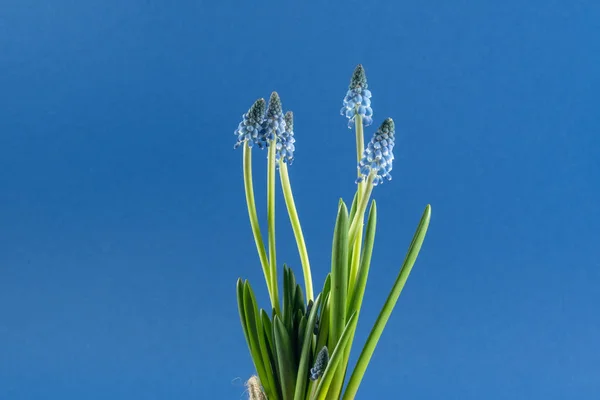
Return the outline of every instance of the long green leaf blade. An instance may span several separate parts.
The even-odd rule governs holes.
[[[275,345],[273,335],[272,324],[265,310],[261,309],[260,312],[260,316],[262,324],[263,331],[265,338],[265,343],[267,347],[269,359],[273,372],[275,384],[276,387],[279,388],[278,384],[277,380],[278,376],[278,366],[275,351]]]
[[[324,400],[327,396],[330,385],[337,370],[338,365],[343,357],[345,348],[350,338],[350,332],[355,329],[356,313],[353,313],[349,319],[335,348],[327,366],[320,380],[312,399],[320,400]],[[336,396],[333,397],[340,397]]]
[[[252,347],[251,352],[258,375],[268,397],[277,398],[277,389],[275,386],[274,378],[263,334],[262,325],[253,292],[249,282],[246,281],[244,287],[244,300],[245,318]]]
[[[308,374],[310,360],[310,356],[312,348],[312,342],[314,338],[314,328],[317,317],[321,299],[321,295],[318,295],[315,301],[308,317],[308,321],[306,325],[299,364],[294,397],[294,400],[301,400],[305,399]]]
[[[237,301],[240,320],[246,341],[249,348],[251,354],[252,352],[252,348],[250,340],[248,333],[245,315],[244,298],[244,284],[241,278],[239,278],[236,285]]]
[[[337,342],[346,323],[346,302],[348,278],[348,250],[347,246],[348,226],[348,212],[346,207],[341,199],[339,204],[334,233],[332,249],[331,277],[330,314],[330,334],[329,347],[333,347]]]
[[[283,395],[283,400],[292,400],[294,396],[294,391],[296,380],[296,375],[294,365],[293,354],[294,350],[288,333],[286,330],[284,325],[276,315],[273,321],[273,334],[275,341],[280,374],[280,379]]]
[[[377,210],[375,201],[373,199],[368,218],[364,244],[360,265],[357,275],[356,284],[348,305],[348,313],[351,313],[356,310],[360,310],[366,286],[371,260],[374,243],[377,219]]]
[[[416,260],[424,240],[429,224],[431,216],[431,206],[427,205],[411,243],[399,274],[389,295],[373,327],[352,374],[343,397],[344,400],[350,400],[355,398],[360,384],[375,349],[383,331],[407,280]]]

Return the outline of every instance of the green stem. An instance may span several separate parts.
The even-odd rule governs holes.
[[[427,231],[431,215],[431,206],[427,205],[414,236],[398,276],[390,293],[371,331],[364,347],[359,357],[344,394],[343,399],[348,400],[354,399],[365,372],[379,340],[406,282],[419,253]]]
[[[276,302],[271,289],[271,278],[269,268],[269,264],[261,232],[257,214],[253,187],[252,170],[252,148],[245,142],[243,150],[243,167],[245,194],[250,222],[257,250],[261,264],[272,306],[275,307]]]
[[[358,164],[360,161],[364,152],[364,142],[363,123],[362,116],[358,114],[355,115],[356,138],[357,160],[357,169],[358,169]],[[357,175],[360,177],[360,171],[361,170],[357,170]]]
[[[349,293],[352,293],[355,281],[360,257],[360,252],[362,241],[362,237],[359,237],[353,241],[351,235],[351,240],[348,245],[353,247],[350,273],[349,278]],[[356,114],[355,117],[356,144],[357,160],[357,175],[359,178],[361,174],[358,166],[364,152],[364,131],[362,115]],[[364,181],[357,184],[357,202],[360,206],[364,188]],[[357,228],[359,232],[362,232],[363,218],[360,218],[360,226]],[[357,212],[361,210],[357,208]]]
[[[352,222],[350,226],[349,233],[350,244],[353,244],[359,229],[363,224],[364,216],[373,188],[373,182],[375,177],[375,173],[371,172],[368,177],[365,183],[365,187],[364,191],[360,195],[359,204],[358,202],[357,211]]]
[[[290,220],[296,241],[303,270],[306,295],[306,301],[313,300],[313,288],[311,272],[308,254],[301,226],[297,212],[294,199],[292,192],[287,165],[284,161],[280,161],[280,177],[287,209]]]
[[[280,309],[278,294],[277,266],[276,259],[275,226],[275,176],[276,162],[275,158],[276,148],[276,139],[273,139],[270,144],[268,150],[267,203],[268,240],[269,250],[269,274],[271,281],[271,287],[273,298],[275,302],[274,307],[279,315]]]

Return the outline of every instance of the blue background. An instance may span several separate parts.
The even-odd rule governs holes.
[[[395,277],[425,204],[432,203],[433,217],[423,250],[375,353],[358,395],[362,399],[590,399],[600,396],[600,259],[597,246],[600,241],[600,112],[600,7],[596,1],[376,1],[270,2],[5,0],[0,7],[0,399],[243,399],[243,381],[254,372],[237,316],[234,286],[239,276],[252,280],[264,307],[268,303],[246,213],[241,174],[241,151],[233,151],[235,126],[254,100],[278,90],[285,108],[295,111],[296,159],[290,173],[318,287],[329,267],[331,239],[338,196],[350,201],[354,188],[354,135],[338,112],[355,65],[364,63],[372,92],[375,124],[366,131],[368,138],[385,117],[394,117],[398,134],[393,181],[375,189],[380,218],[372,269],[355,344],[362,345]],[[278,257],[301,270],[281,196],[278,192]],[[255,152],[257,202],[264,220],[264,155]]]

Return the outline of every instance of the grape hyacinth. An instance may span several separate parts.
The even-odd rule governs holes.
[[[315,324],[313,330],[314,335],[318,335],[319,329],[319,316],[317,315],[315,319]],[[306,314],[307,318],[308,318],[311,312],[312,308],[314,304],[313,300],[309,300],[306,311]]]
[[[359,168],[361,176],[356,180],[356,184],[365,180],[370,174],[375,173],[373,184],[375,186],[383,182],[383,177],[391,181],[391,176],[392,164],[394,159],[393,150],[395,143],[395,126],[392,118],[387,118],[376,132],[365,150],[362,158],[359,163]]]
[[[295,142],[293,128],[293,114],[290,110],[284,115],[285,127],[284,132],[277,136],[276,151],[276,159],[278,162],[281,158],[282,161],[291,165],[293,161],[294,155],[293,155],[295,148],[294,144]],[[279,167],[279,164],[276,165]]]
[[[250,148],[255,144],[262,148],[265,146],[263,144],[265,140],[261,133],[261,125],[263,121],[266,107],[265,99],[260,98],[251,106],[247,113],[243,114],[242,118],[243,118],[234,133],[238,138],[238,140],[234,146],[234,148],[238,148],[242,144],[247,141]]]
[[[269,101],[266,113],[265,118],[262,122],[262,126],[261,135],[265,138],[267,147],[272,140],[282,135],[286,129],[286,124],[282,109],[281,101],[277,92],[272,92]]]
[[[320,378],[323,374],[328,364],[329,360],[329,355],[328,350],[325,345],[319,352],[316,359],[315,363],[313,367],[310,371],[310,379],[314,381]]]
[[[365,141],[364,127],[373,124],[373,112],[365,71],[359,64],[354,70],[343,104],[342,114],[348,118],[348,127],[355,127],[356,154],[348,168],[356,178],[355,193],[351,205],[339,198],[333,233],[330,270],[327,274],[320,293],[314,290],[309,255],[293,193],[288,166],[293,163],[295,150],[294,116],[291,111],[284,112],[278,92],[272,92],[268,102],[261,98],[247,111],[235,132],[237,142],[235,147],[242,146],[243,186],[251,229],[270,304],[260,306],[250,281],[239,278],[236,285],[237,305],[243,332],[256,371],[247,383],[250,400],[301,400],[328,399],[351,400],[355,398],[378,343],[421,249],[431,219],[431,206],[427,205],[386,300],[361,351],[356,353],[353,344],[364,298],[374,245],[378,214],[376,202],[372,197],[374,187],[391,178],[395,140],[395,123],[390,117],[384,120],[369,141]],[[276,206],[279,198],[275,193],[280,187],[301,263],[304,282],[304,291],[291,268],[283,262],[283,279],[278,279],[279,264],[277,246],[282,241],[276,235]],[[266,167],[266,192],[266,222],[259,219],[255,190],[252,149],[254,145],[262,149],[267,148]],[[355,354],[359,356],[353,368],[349,363]],[[329,200],[323,198],[320,206],[327,207]],[[277,175],[280,179],[280,185],[275,184]],[[313,159],[317,163],[330,161]]]
[[[348,128],[352,128],[355,123],[355,116],[358,115],[362,116],[364,126],[368,126],[372,124],[373,120],[373,111],[371,107],[371,92],[367,88],[368,86],[365,71],[361,64],[359,64],[354,71],[349,88],[343,102],[343,106],[340,113],[349,119]]]

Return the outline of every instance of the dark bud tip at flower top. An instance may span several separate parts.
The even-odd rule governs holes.
[[[267,118],[282,115],[282,109],[281,100],[277,92],[272,92],[271,96],[270,97],[268,106],[267,111]]]
[[[264,99],[260,98],[251,106],[247,113],[243,114],[242,119],[234,133],[238,138],[234,148],[240,147],[246,140],[251,148],[254,144],[261,145],[260,133],[261,129],[261,125],[263,121],[266,108],[266,104]]]
[[[314,381],[320,378],[323,374],[328,364],[329,360],[329,355],[328,350],[326,346],[324,346],[317,355],[315,363],[313,367],[310,371],[310,379]]]
[[[266,113],[265,119],[263,120],[262,127],[260,134],[261,139],[266,146],[269,146],[270,141],[283,134],[285,130],[285,122],[283,114],[281,101],[277,92],[273,92],[270,97]]]
[[[282,160],[290,165],[292,164],[294,157],[295,146],[294,145],[295,142],[293,128],[293,113],[289,110],[284,116],[285,127],[283,133],[277,136],[276,149],[276,161]],[[277,163],[277,167],[279,168],[279,163]]]
[[[290,131],[293,131],[293,112],[291,111],[287,111],[284,116],[284,120],[286,124],[286,129]]]
[[[358,115],[362,116],[364,126],[368,126],[372,124],[373,111],[371,107],[371,92],[367,88],[368,86],[365,71],[362,65],[360,63],[354,71],[349,88],[343,102],[343,106],[340,113],[349,119],[348,126],[351,129],[355,123],[355,116]]]
[[[314,304],[313,300],[309,300],[306,311],[306,313],[307,319],[310,315],[311,311]]]
[[[361,63],[355,68],[349,87],[349,89],[355,89],[361,87],[365,89],[369,88],[368,87],[365,71]]]
[[[307,306],[306,315],[307,318],[309,318],[311,312],[314,305],[313,300],[310,300]],[[319,327],[319,317],[317,314],[315,321],[313,332],[315,335],[318,335]]]
[[[391,171],[394,158],[393,151],[395,143],[395,124],[391,118],[387,118],[375,133],[364,152],[358,166],[361,176],[355,181],[358,183],[366,180],[370,174],[375,174],[373,185],[376,186],[382,183],[384,178],[391,181]]]

